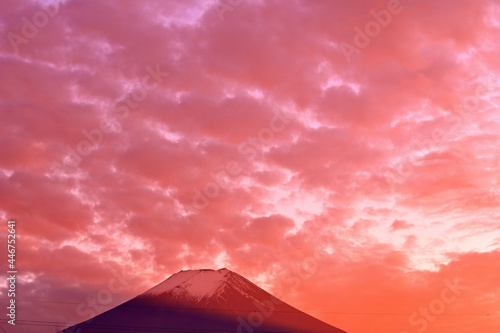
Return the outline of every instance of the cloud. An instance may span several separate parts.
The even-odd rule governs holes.
[[[394,220],[394,221],[391,225],[390,229],[392,230],[390,231],[397,231],[401,230],[410,229],[413,225],[406,222],[407,221],[399,220]]]
[[[18,220],[20,245],[26,255],[19,257],[23,297],[79,303],[107,286],[115,271],[125,269],[140,278],[113,297],[118,302],[134,296],[180,269],[211,267],[221,263],[279,293],[288,301],[350,332],[414,330],[416,326],[408,326],[408,316],[440,295],[445,279],[462,278],[468,289],[426,331],[465,332],[470,326],[492,333],[498,317],[481,315],[496,312],[498,289],[492,280],[498,248],[499,165],[497,158],[499,123],[495,105],[498,101],[498,5],[490,1],[400,1],[403,9],[348,62],[339,45],[354,42],[356,27],[363,29],[388,3],[377,1],[244,1],[220,17],[215,8],[200,1],[165,2],[156,0],[88,3],[80,0],[59,1],[57,13],[31,37],[23,36],[42,3],[10,0],[0,3],[0,69],[3,75],[0,81],[0,216]],[[35,303],[26,302],[26,312],[41,320],[71,321],[82,320],[75,307],[53,302],[44,310]],[[165,74],[143,97],[139,92],[151,68]],[[25,38],[16,51],[8,37],[10,32]],[[113,126],[106,132],[102,126],[111,121]]]

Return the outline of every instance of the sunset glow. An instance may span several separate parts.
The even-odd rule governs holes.
[[[2,245],[0,295],[3,310],[0,327],[9,332],[52,332],[85,320],[144,292],[181,269],[229,268],[302,311],[350,333],[498,333],[500,329],[500,2],[492,0],[147,0],[143,1],[7,0],[0,1],[0,193],[1,243],[7,242],[7,220],[16,220],[17,244],[17,325],[9,325],[4,312],[8,302],[7,245]]]

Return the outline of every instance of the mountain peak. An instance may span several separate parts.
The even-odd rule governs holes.
[[[217,270],[209,269],[187,270],[182,270],[174,274],[161,283],[142,294],[142,296],[156,296],[167,293],[173,296],[190,296],[196,299],[200,299],[213,296],[220,292],[223,288],[229,276],[232,272],[225,268]]]
[[[100,333],[107,333],[111,330],[117,330],[137,333],[146,331],[181,332],[253,332],[258,326],[258,332],[332,333],[346,333],[341,330],[323,322],[283,302],[238,274],[224,268],[218,269],[180,270],[158,285],[133,299],[84,322],[64,330],[63,332]]]

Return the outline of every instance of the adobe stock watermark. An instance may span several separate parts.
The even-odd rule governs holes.
[[[193,207],[197,210],[201,210],[207,207],[212,200],[219,196],[221,189],[227,189],[231,181],[231,178],[237,176],[243,172],[244,166],[249,164],[257,156],[257,152],[272,143],[276,135],[284,130],[293,118],[288,114],[280,112],[275,112],[269,123],[269,127],[261,128],[255,136],[250,137],[238,145],[237,151],[244,160],[243,161],[231,160],[226,164],[224,169],[217,172],[210,172],[209,176],[212,180],[205,183],[202,189],[193,189],[194,195],[192,201]]]
[[[352,60],[353,55],[360,54],[362,49],[364,49],[370,45],[371,41],[379,35],[383,29],[387,27],[391,22],[394,15],[400,14],[403,10],[400,0],[389,0],[386,5],[386,9],[382,9],[378,11],[372,10],[369,12],[372,19],[364,25],[363,29],[357,26],[354,27],[355,34],[353,38],[353,44],[342,42],[340,46],[344,56],[349,64]]]
[[[243,0],[224,0],[220,1],[213,1],[205,2],[203,6],[213,8],[216,12],[220,20],[223,21],[225,20],[224,16],[227,12],[231,12],[236,8],[242,4]]]
[[[108,282],[107,287],[99,290],[94,297],[87,297],[86,301],[78,304],[75,310],[77,315],[87,318],[91,318],[81,324],[90,324],[95,316],[103,312],[112,304],[114,296],[115,295],[124,291],[137,276],[125,273],[123,267],[120,273],[114,270],[112,272],[113,277]],[[75,324],[68,322],[64,328],[57,327],[57,332],[72,333],[80,333],[81,329],[74,326]],[[72,327],[65,328],[69,326]]]
[[[37,36],[40,30],[48,24],[50,20],[56,16],[59,10],[59,4],[57,2],[42,8],[34,13],[30,19],[25,16],[23,16],[21,20],[22,24],[20,30],[17,32],[12,32],[12,31],[7,34],[8,39],[12,47],[16,54],[20,53],[19,52],[19,48],[21,44],[26,44]]]
[[[86,139],[79,141],[75,148],[67,147],[67,154],[63,160],[63,163],[56,163],[59,169],[76,169],[85,157],[96,151],[103,142],[104,138],[104,134],[108,134],[114,132],[120,125],[115,121],[103,119],[99,124],[99,128],[94,128],[90,130],[84,129],[81,132]],[[120,120],[127,118],[132,110],[137,109],[140,103],[146,99],[148,93],[158,88],[163,79],[170,74],[167,72],[161,72],[158,63],[154,69],[148,65],[144,70],[148,73],[142,78],[140,86],[134,89],[131,93],[127,95],[124,101],[117,105],[112,111],[111,115]]]
[[[453,116],[446,118],[446,121],[454,125],[446,131],[439,127],[433,130],[430,138],[418,142],[418,152],[404,159],[397,167],[395,171],[388,171],[384,173],[384,179],[387,184],[392,185],[404,182],[415,170],[418,165],[418,154],[429,150],[443,142],[451,133],[455,133],[460,127],[464,126],[465,121],[475,112],[479,110],[482,101],[486,100],[486,95],[500,88],[498,82],[494,82],[489,79],[481,79],[474,89],[474,94],[469,95],[464,97],[461,102],[454,105]],[[498,105],[491,103],[496,107]]]
[[[276,306],[284,303],[280,299],[283,295],[279,293],[278,295],[262,302],[253,301],[253,305],[255,306],[255,310],[251,312],[244,318],[240,316],[237,317],[238,326],[237,329],[237,333],[249,333],[258,332],[258,328],[264,324],[265,320],[271,316],[276,310]],[[306,258],[294,267],[298,269],[292,269],[288,266],[280,274],[285,280],[285,282],[294,284],[288,292],[293,292],[300,287],[303,280],[313,275],[319,266],[319,264],[332,254],[321,248],[316,248],[313,255]]]
[[[430,324],[435,322],[438,316],[444,313],[448,305],[449,305],[455,302],[467,288],[461,284],[461,280],[456,277],[451,283],[448,279],[444,280],[445,287],[441,291],[439,297],[435,298],[428,303],[427,306],[421,307],[410,315],[408,319],[410,326],[415,328],[414,332],[422,333],[427,330]],[[410,333],[409,331],[403,331],[400,333]]]

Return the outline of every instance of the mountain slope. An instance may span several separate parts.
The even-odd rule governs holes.
[[[227,269],[213,270],[185,270],[176,273],[160,284],[129,301],[89,320],[64,330],[65,333],[146,332],[258,332],[337,333],[344,332],[302,312],[281,301],[241,276]]]

